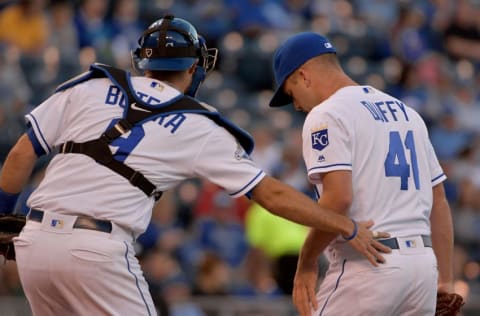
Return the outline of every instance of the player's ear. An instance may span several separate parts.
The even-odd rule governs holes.
[[[188,67],[188,74],[192,75],[195,72],[198,62],[197,60],[189,69]]]
[[[301,82],[308,88],[311,86],[311,80],[310,75],[308,70],[304,68],[300,68],[298,71],[298,75]]]

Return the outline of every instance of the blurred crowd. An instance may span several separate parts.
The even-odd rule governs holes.
[[[265,171],[313,197],[311,187],[307,182],[301,154],[300,132],[303,115],[288,109],[269,109],[268,104],[274,85],[272,74],[272,56],[275,49],[287,36],[299,31],[311,30],[327,35],[338,50],[338,55],[348,74],[361,84],[368,84],[392,94],[417,110],[426,121],[433,145],[448,177],[445,187],[453,210],[455,230],[455,273],[457,290],[468,299],[480,294],[480,47],[480,0],[121,0],[24,0],[0,1],[0,165],[18,136],[25,131],[24,115],[49,96],[58,84],[86,70],[93,61],[111,64],[131,71],[130,52],[137,47],[137,39],[146,27],[167,12],[190,21],[207,40],[207,46],[221,49],[217,66],[201,87],[198,98],[216,107],[234,122],[251,132],[257,142],[252,157]],[[204,295],[236,295],[246,297],[273,297],[289,294],[298,251],[306,235],[306,228],[279,220],[245,198],[233,200],[218,187],[202,180],[184,182],[176,189],[165,194],[156,206],[149,229],[138,240],[138,253],[157,305],[175,315],[203,315],[199,309],[188,303],[190,297]],[[0,269],[0,295],[22,295],[14,263],[9,262]],[[18,212],[26,212],[25,199],[41,178],[49,157],[44,157],[39,162],[18,206]],[[320,274],[326,265],[320,259]]]

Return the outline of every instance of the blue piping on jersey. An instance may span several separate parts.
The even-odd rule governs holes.
[[[335,287],[329,295],[326,300],[320,312],[319,316],[321,316],[330,298],[336,290],[338,288],[340,280],[343,275],[345,270],[345,266],[347,259],[344,259],[343,263],[342,264],[342,269],[340,274],[337,279]]]
[[[432,183],[439,179],[440,178],[446,175],[443,173],[431,180]]]
[[[260,176],[265,173],[264,172],[262,169],[256,176],[243,187],[239,190],[233,193],[232,193],[228,195],[233,196],[241,192],[242,191],[258,178]]]
[[[345,166],[352,167],[352,164],[344,163],[340,163],[338,164],[330,164],[330,165],[314,167],[308,170],[308,172],[309,172],[316,169],[323,169],[331,167],[340,166]]]
[[[32,127],[30,127],[27,131],[26,133],[32,144],[35,154],[39,157],[45,154],[46,154],[46,152],[39,142],[34,132]]]
[[[46,152],[49,153],[51,152],[51,149],[48,144],[39,127],[39,125],[35,117],[34,117],[31,113],[26,116],[33,118],[32,119],[30,122],[32,123],[32,128],[37,131],[36,134],[38,133],[44,143],[44,147],[42,144],[42,146],[45,150],[45,145],[46,147]]]
[[[142,299],[144,302],[149,316],[151,316],[152,315],[150,311],[149,307],[141,290],[139,285],[139,281],[136,275],[132,272],[130,268],[130,264],[128,258],[128,245],[124,240],[124,243],[126,247],[125,257],[128,271],[134,276],[137,288],[138,289]]]

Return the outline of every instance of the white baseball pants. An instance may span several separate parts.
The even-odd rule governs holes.
[[[107,233],[84,229],[73,229],[74,216],[60,215],[46,212],[42,223],[28,221],[22,233],[14,240],[19,276],[34,316],[61,315],[157,315],[156,311],[138,261],[134,255],[131,236],[114,225],[113,233]],[[51,224],[52,220],[58,221],[54,228]]]
[[[423,246],[419,240],[416,248],[393,250],[391,254],[383,254],[387,262],[375,268],[365,259],[349,250],[345,251],[342,247],[332,250],[329,256],[331,261],[330,266],[317,294],[318,310],[311,313],[315,316],[433,316],[435,312],[438,274],[436,258],[432,248]]]

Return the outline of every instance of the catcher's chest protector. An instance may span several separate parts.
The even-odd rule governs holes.
[[[132,185],[139,188],[148,196],[153,196],[157,201],[163,193],[157,190],[154,184],[145,177],[142,173],[131,168],[122,162],[115,160],[108,146],[112,141],[131,130],[134,125],[158,116],[181,112],[186,113],[196,113],[205,115],[216,123],[229,131],[249,154],[253,151],[254,143],[250,135],[223,117],[218,112],[208,108],[193,98],[183,95],[154,107],[137,98],[133,90],[128,72],[107,65],[96,63],[91,66],[89,71],[57,87],[56,92],[62,91],[87,80],[97,78],[109,78],[126,96],[128,106],[123,117],[113,126],[105,131],[99,138],[82,143],[77,143],[69,141],[59,145],[59,153],[80,153],[90,156],[98,163],[103,165],[127,179]]]

